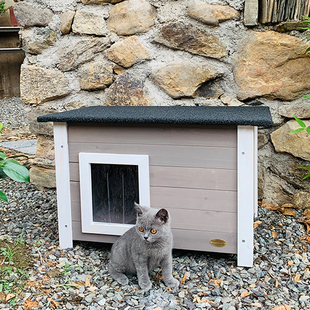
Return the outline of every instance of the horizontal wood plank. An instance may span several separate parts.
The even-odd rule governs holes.
[[[72,143],[69,145],[70,151],[70,162],[78,163],[78,155],[80,152],[95,153],[126,154],[149,155],[150,165],[162,166],[189,167],[197,167],[223,169],[236,169],[237,155],[236,148],[225,148],[186,146],[170,146],[166,145],[162,146],[154,145],[122,144],[87,143]]]
[[[172,221],[171,227],[173,228],[193,230],[208,231],[231,232],[235,232],[237,228],[237,217],[236,213],[211,211],[191,210],[172,209],[167,208],[169,211]],[[75,202],[72,205],[72,217],[73,221],[81,222],[81,216],[80,205]]]
[[[237,185],[237,178],[236,171],[232,170],[211,169],[180,167],[170,167],[150,166],[150,187],[164,187],[181,188],[196,189],[213,190],[236,191]],[[79,181],[79,172],[77,163],[70,163],[70,180],[77,182]]]
[[[178,249],[209,252],[228,253],[236,254],[236,234],[232,233],[210,232],[191,231],[187,230],[179,229],[172,229],[174,239],[173,248]],[[109,243],[113,243],[120,237],[116,236],[103,235],[95,234],[85,234],[81,233],[80,222],[73,222],[73,240],[88,241],[92,242]],[[223,247],[216,247],[209,242],[213,239],[220,239],[226,241],[227,245]]]
[[[151,206],[155,208],[180,209],[199,210],[236,212],[237,208],[237,193],[234,191],[223,191],[194,189],[180,188],[151,187]],[[72,203],[76,202],[79,206],[80,202],[80,191],[79,182],[71,182],[71,191]]]
[[[237,240],[236,233],[216,232],[211,232],[191,231],[183,229],[172,229],[174,241],[173,246],[174,249],[180,249],[198,251],[212,252],[223,253],[229,253],[236,254],[237,250]],[[209,242],[214,239],[220,239],[226,242],[228,244],[223,247],[216,247]]]
[[[193,189],[181,188],[159,187],[151,187],[151,206],[155,208],[182,209],[195,210],[199,210],[236,212],[237,208],[237,194],[235,191],[213,190]]]
[[[73,124],[69,123],[69,143],[78,143],[82,142],[89,143],[118,143],[128,143],[129,141],[133,144],[176,145],[223,147],[236,147],[237,139],[236,126],[195,126],[163,125],[155,124],[149,125],[127,124],[96,124],[87,123],[87,129],[85,124]]]
[[[215,190],[228,190],[236,191],[236,186],[237,180],[236,171],[232,170],[212,169],[195,168],[179,167],[168,167],[150,166],[150,182],[151,186],[158,187],[188,188],[196,189]]]

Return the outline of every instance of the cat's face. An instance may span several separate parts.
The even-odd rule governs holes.
[[[159,241],[160,239],[164,239],[167,233],[167,229],[169,229],[169,215],[167,210],[163,209],[158,210],[156,209],[141,206],[136,204],[137,214],[136,230],[141,239],[148,243],[153,243]]]

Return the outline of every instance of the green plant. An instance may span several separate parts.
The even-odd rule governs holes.
[[[20,182],[29,182],[30,180],[29,172],[27,168],[23,166],[18,162],[12,159],[10,159],[6,158],[6,154],[2,152],[0,152],[0,179],[7,177],[8,177],[15,181]],[[7,197],[4,192],[3,193],[0,189],[0,200],[8,201]],[[1,130],[4,124],[0,123],[0,134],[2,133]]]
[[[293,115],[293,116],[298,124],[300,125],[300,128],[298,128],[290,132],[290,134],[300,132],[305,130],[310,136],[310,126],[307,127],[305,123],[300,119],[297,117]],[[310,167],[306,166],[301,166],[297,168],[299,169],[310,170]],[[302,178],[303,180],[308,178],[309,176],[310,178],[310,172],[309,172]],[[310,99],[310,96],[309,97]]]
[[[3,15],[7,10],[7,8],[5,8],[5,0],[1,0],[0,3],[0,15]]]
[[[8,262],[10,264],[14,263],[13,262],[13,258],[16,253],[9,245],[10,244],[6,244],[6,247],[1,247],[0,250],[0,255],[3,256],[3,262],[1,263]]]

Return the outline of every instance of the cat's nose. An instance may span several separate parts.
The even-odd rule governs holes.
[[[144,236],[144,239],[147,240],[148,238],[148,236]]]

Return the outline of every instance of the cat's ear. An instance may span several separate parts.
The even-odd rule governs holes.
[[[167,222],[169,218],[169,214],[167,210],[165,209],[160,209],[157,213],[155,217],[159,222],[163,224],[167,223]]]
[[[135,202],[134,201],[134,206],[137,212],[137,215],[140,216],[144,213],[146,207],[144,207],[139,204]]]

